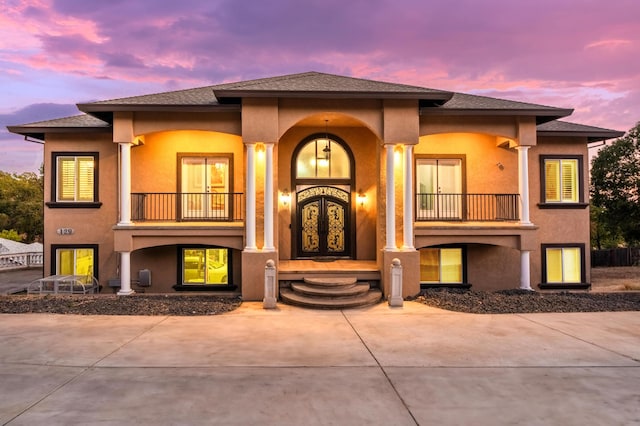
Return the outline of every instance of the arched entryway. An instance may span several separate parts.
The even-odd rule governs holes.
[[[337,136],[326,133],[312,135],[304,139],[294,151],[291,164],[292,180],[295,190],[295,208],[292,212],[292,257],[299,258],[353,257],[355,248],[354,207],[353,198],[355,167],[353,155],[348,145]]]

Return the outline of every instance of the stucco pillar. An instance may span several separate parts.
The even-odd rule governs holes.
[[[120,216],[119,225],[131,225],[131,143],[127,142],[119,142],[120,150],[120,162],[121,160],[120,169]]]
[[[117,295],[130,295],[135,292],[131,289],[130,260],[130,252],[120,252],[120,289],[117,293]]]
[[[414,232],[413,221],[414,217],[413,198],[413,145],[404,145],[404,157],[403,206],[403,242],[402,251],[415,250],[414,243]]]
[[[386,241],[385,250],[396,250],[395,231],[395,191],[394,168],[394,145],[390,144],[385,144],[386,152]]]
[[[530,251],[522,250],[521,253],[521,270],[520,285],[520,289],[525,290],[532,290],[530,283]]]
[[[263,251],[275,251],[274,240],[274,199],[273,152],[274,144],[269,142],[266,146],[265,182],[264,180],[264,242]]]
[[[518,182],[520,198],[520,205],[521,209],[520,214],[520,220],[521,224],[527,225],[531,224],[529,212],[529,200],[528,155],[529,146],[517,146],[516,149],[518,153],[518,169],[519,173],[518,178]]]
[[[247,144],[246,185],[246,211],[245,226],[246,240],[245,251],[257,251],[256,240],[256,182],[255,159],[255,144]]]

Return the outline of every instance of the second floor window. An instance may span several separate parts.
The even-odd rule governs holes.
[[[55,172],[55,202],[92,202],[96,201],[96,172],[97,154],[73,154],[60,153],[54,154]]]
[[[542,157],[543,173],[543,180],[544,184],[543,191],[543,203],[581,203],[581,183],[582,179],[581,166],[581,159],[576,157],[574,158],[556,158]]]

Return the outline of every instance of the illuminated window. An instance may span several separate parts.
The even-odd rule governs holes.
[[[299,151],[297,155],[296,168],[296,178],[327,179],[349,179],[351,176],[349,155],[343,146],[331,138],[322,137],[318,137],[306,143]]]
[[[463,159],[459,158],[416,158],[417,220],[460,219],[462,210],[463,174]]]
[[[581,168],[581,158],[566,158],[542,157],[542,177],[544,184],[542,197],[544,203],[578,203],[582,201],[581,186],[582,177]]]
[[[424,283],[453,283],[455,284],[464,282],[463,273],[463,248],[423,248],[419,250],[420,254],[420,281]]]
[[[230,263],[229,260],[229,250],[224,248],[184,248],[182,251],[182,281],[184,286],[191,285],[229,285],[229,280]]]
[[[545,283],[581,283],[583,275],[583,246],[577,246],[561,247],[555,246],[543,246],[543,251],[545,272],[544,277]]]
[[[81,247],[77,246],[57,246],[53,245],[52,251],[55,257],[55,274],[60,275],[79,275],[87,277],[97,277],[97,273],[95,268],[97,247],[93,245]]]
[[[94,203],[97,199],[97,153],[70,154],[64,153],[53,153],[53,161],[55,170],[54,175],[53,201],[60,203]]]

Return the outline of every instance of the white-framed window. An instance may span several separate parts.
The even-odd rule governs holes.
[[[434,283],[438,284],[461,284],[465,282],[464,271],[464,249],[461,247],[455,247],[439,248],[422,248],[419,250],[420,254],[420,282],[430,284]]]
[[[547,284],[578,284],[584,282],[584,275],[585,271],[584,260],[584,245],[577,244],[573,245],[542,245],[543,263],[544,270],[543,273],[543,282]]]
[[[53,162],[54,172],[52,201],[59,203],[93,203],[97,201],[97,173],[98,153],[53,153]]]
[[[178,158],[178,166],[180,179],[179,186],[181,210],[181,218],[192,220],[227,220],[232,216],[233,198],[233,154],[227,154],[207,155],[201,154],[179,153]]]
[[[428,158],[416,157],[416,220],[437,220],[460,219],[462,214],[463,175],[464,163],[463,158]]]
[[[541,156],[542,182],[541,186],[542,192],[541,198],[543,203],[554,204],[575,204],[583,202],[582,187],[582,158],[578,156],[574,157]]]

